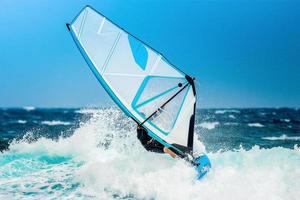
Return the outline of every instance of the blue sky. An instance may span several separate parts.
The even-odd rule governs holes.
[[[71,1],[45,0],[0,0],[0,107],[14,107],[30,105],[40,107],[71,107],[112,105],[112,102],[89,70],[65,27],[65,23],[71,21],[81,8],[88,4],[100,11],[122,27],[160,51],[174,64],[197,79],[198,101],[198,107],[280,107],[285,106],[300,107],[300,2],[288,0],[259,1],[249,0],[220,0],[192,1],[164,0],[160,1],[126,0]]]

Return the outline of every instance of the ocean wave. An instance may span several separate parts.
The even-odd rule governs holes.
[[[288,136],[284,134],[278,137],[273,136],[271,137],[262,137],[262,139],[271,140],[273,141],[278,140],[287,140],[300,141],[300,136]]]
[[[218,122],[203,122],[199,124],[199,126],[205,129],[209,129],[209,130],[213,129],[221,123]]]
[[[224,123],[224,125],[238,125],[240,123],[232,122],[228,122]]]
[[[213,200],[217,199],[228,200],[237,199],[253,199],[257,200],[274,199],[297,199],[300,195],[300,167],[300,149],[296,145],[293,150],[279,147],[268,149],[262,149],[257,146],[247,151],[242,148],[234,151],[217,152],[208,154],[212,162],[212,169],[202,181],[195,181],[196,172],[191,166],[181,159],[173,159],[169,156],[145,151],[136,137],[135,125],[129,118],[119,118],[124,115],[118,110],[99,111],[87,122],[75,130],[74,134],[67,138],[61,138],[54,140],[43,138],[33,141],[24,140],[20,141],[14,141],[10,146],[10,150],[0,154],[0,193],[1,199],[148,199],[167,200],[188,199],[195,200],[200,199]],[[124,124],[128,125],[130,129],[124,128]]]
[[[18,120],[17,123],[22,124],[24,124],[28,122],[25,120]]]
[[[228,117],[232,119],[235,119],[236,117],[234,115],[230,114]]]
[[[35,107],[31,106],[26,106],[22,108],[27,111],[32,111],[36,109]]]
[[[56,120],[52,120],[54,121],[42,121],[41,124],[46,125],[52,126],[59,125],[70,125],[73,123],[69,122],[62,121]]]
[[[75,113],[84,114],[94,114],[98,112],[100,112],[98,111],[102,109],[92,108],[82,108],[84,109],[76,110]]]
[[[232,113],[240,113],[240,111],[238,110],[217,110],[216,109],[215,114],[219,114]]]
[[[289,119],[281,119],[279,120],[287,123],[291,122],[291,120]]]
[[[248,123],[248,126],[251,127],[256,127],[261,128],[259,127],[263,127],[265,126],[259,123]]]

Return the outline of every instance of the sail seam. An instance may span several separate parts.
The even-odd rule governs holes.
[[[117,76],[121,76],[136,77],[144,77],[145,75],[132,74],[118,73],[105,73],[105,75]]]
[[[103,19],[97,32],[97,34],[101,34],[105,21],[105,17],[103,17]]]
[[[149,74],[149,75],[153,75],[152,74],[157,67],[157,66],[160,61],[162,57],[159,53],[158,57],[155,62]]]
[[[177,122],[177,120],[180,113],[181,115],[181,110],[186,100],[186,97],[184,97],[183,101],[181,103],[180,108],[177,113],[175,118],[176,120],[175,119],[172,125],[173,128]],[[189,85],[186,91],[185,96],[188,94],[190,87]]]
[[[107,67],[109,61],[111,57],[114,52],[117,45],[121,36],[121,32],[119,32],[115,41],[107,57],[103,66],[103,69],[101,74],[103,75]]]
[[[81,35],[85,22],[88,10],[86,9],[84,12],[82,21],[80,27],[78,35],[78,38],[82,37],[81,36]]]

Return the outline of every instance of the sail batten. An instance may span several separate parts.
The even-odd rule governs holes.
[[[79,13],[69,26],[72,36],[89,66],[103,87],[119,107],[130,117],[139,123],[143,123],[143,126],[148,130],[149,134],[165,146],[171,147],[182,153],[184,151],[177,146],[181,146],[192,149],[192,136],[190,132],[194,127],[193,120],[196,100],[193,83],[190,77],[170,64],[161,54],[124,30],[114,23],[87,5],[80,13]]]

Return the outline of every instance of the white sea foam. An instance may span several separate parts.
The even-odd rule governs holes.
[[[175,160],[166,155],[152,153],[145,151],[136,138],[135,125],[126,118],[119,118],[124,115],[118,110],[96,111],[91,120],[77,129],[70,138],[61,138],[57,141],[41,138],[34,142],[29,143],[25,141],[15,142],[10,146],[10,150],[0,155],[0,199],[142,199],[175,200],[183,199],[196,200],[200,199],[213,200],[219,199],[226,200],[238,199],[253,200],[280,199],[295,200],[300,196],[300,159],[300,150],[297,146],[293,149],[287,149],[279,147],[270,149],[262,149],[255,147],[248,151],[242,150],[213,153],[208,154],[212,162],[212,168],[207,177],[200,181],[195,180],[195,171],[181,159]]]
[[[226,110],[217,110],[216,109],[215,114],[219,114],[232,113],[240,113],[240,111],[238,110],[231,110],[233,109],[229,110],[230,109]]]
[[[289,140],[300,141],[300,136],[288,136],[284,134],[278,137],[275,136],[271,137],[263,137],[263,139],[270,140]]]
[[[99,109],[87,108],[82,108],[84,109],[76,110],[75,113],[86,114],[93,114],[97,113]]]
[[[238,123],[234,122],[228,122],[224,123],[224,125],[238,125]]]
[[[28,122],[25,120],[18,120],[17,122],[20,124],[24,124]]]
[[[251,127],[260,127],[258,128],[263,127],[265,126],[259,123],[249,123],[248,126]]]
[[[281,119],[281,121],[288,123],[292,120],[289,119]]]
[[[236,117],[235,116],[231,114],[232,115],[227,116],[230,118],[235,119]]]
[[[221,123],[218,122],[203,122],[199,124],[199,126],[205,129],[209,129],[209,130],[213,129]]]
[[[26,106],[22,108],[27,111],[31,111],[35,110],[35,107],[31,106]]]
[[[46,125],[52,126],[59,125],[70,125],[73,123],[69,122],[62,121],[56,120],[52,120],[54,121],[42,121],[41,124]]]

